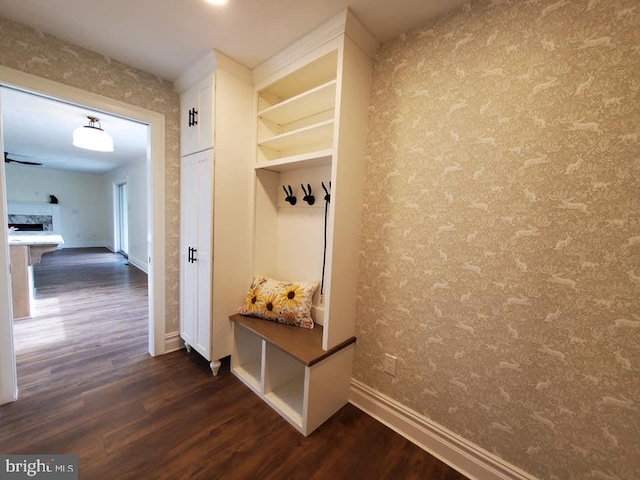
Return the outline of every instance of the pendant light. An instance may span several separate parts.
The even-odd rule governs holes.
[[[113,152],[114,150],[112,137],[102,129],[98,118],[93,116],[88,116],[89,124],[74,130],[73,137],[73,145],[77,147],[95,151],[106,152]]]

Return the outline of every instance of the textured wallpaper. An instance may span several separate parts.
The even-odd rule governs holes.
[[[166,332],[172,332],[178,330],[179,294],[179,99],[172,83],[77,46],[73,45],[30,28],[0,17],[0,64],[15,69],[95,93],[140,107],[161,113],[165,116],[165,167],[166,293]]]
[[[640,6],[636,0],[476,1],[435,23],[413,31],[382,47],[375,64],[371,101],[358,314],[358,340],[354,377],[541,479],[640,479]],[[399,356],[396,378],[381,371],[384,351]]]

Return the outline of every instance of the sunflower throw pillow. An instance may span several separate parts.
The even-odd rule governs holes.
[[[238,313],[274,321],[281,323],[312,329],[314,325],[311,314],[312,297],[319,284],[312,282],[286,282],[264,277],[255,277],[247,294],[244,302],[239,308]]]

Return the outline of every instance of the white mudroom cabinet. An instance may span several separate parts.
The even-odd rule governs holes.
[[[349,400],[355,339],[356,302],[367,120],[372,59],[378,45],[348,9],[321,26],[253,70],[254,90],[253,99],[255,192],[253,240],[253,275],[291,282],[316,281],[320,284],[313,299],[312,314],[315,324],[314,330],[238,315],[231,316],[234,323],[234,347],[232,357],[232,372],[301,433],[307,436]],[[314,202],[307,201],[309,191],[313,192]]]
[[[229,316],[243,300],[251,274],[250,252],[253,175],[251,158],[252,106],[252,85],[250,71],[219,52],[215,51],[199,61],[176,82],[181,98],[180,235],[180,334],[188,351],[194,349],[209,361],[214,375],[218,373],[220,359],[232,353],[232,329]]]

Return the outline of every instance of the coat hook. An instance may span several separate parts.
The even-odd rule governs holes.
[[[330,201],[330,195],[329,191],[325,185],[323,181],[322,183],[322,187],[325,193],[324,199],[328,204]],[[329,182],[329,190],[331,187],[331,182]]]
[[[310,205],[314,205],[315,201],[315,197],[312,193],[312,189],[310,184],[307,184],[308,191],[306,190],[304,185],[302,183],[301,185],[302,189],[305,195],[302,199]]]
[[[287,189],[283,184],[283,189],[285,192],[286,198],[285,196],[285,201],[289,202],[292,206],[296,204],[297,200],[293,193],[292,187],[288,184],[288,192]]]

